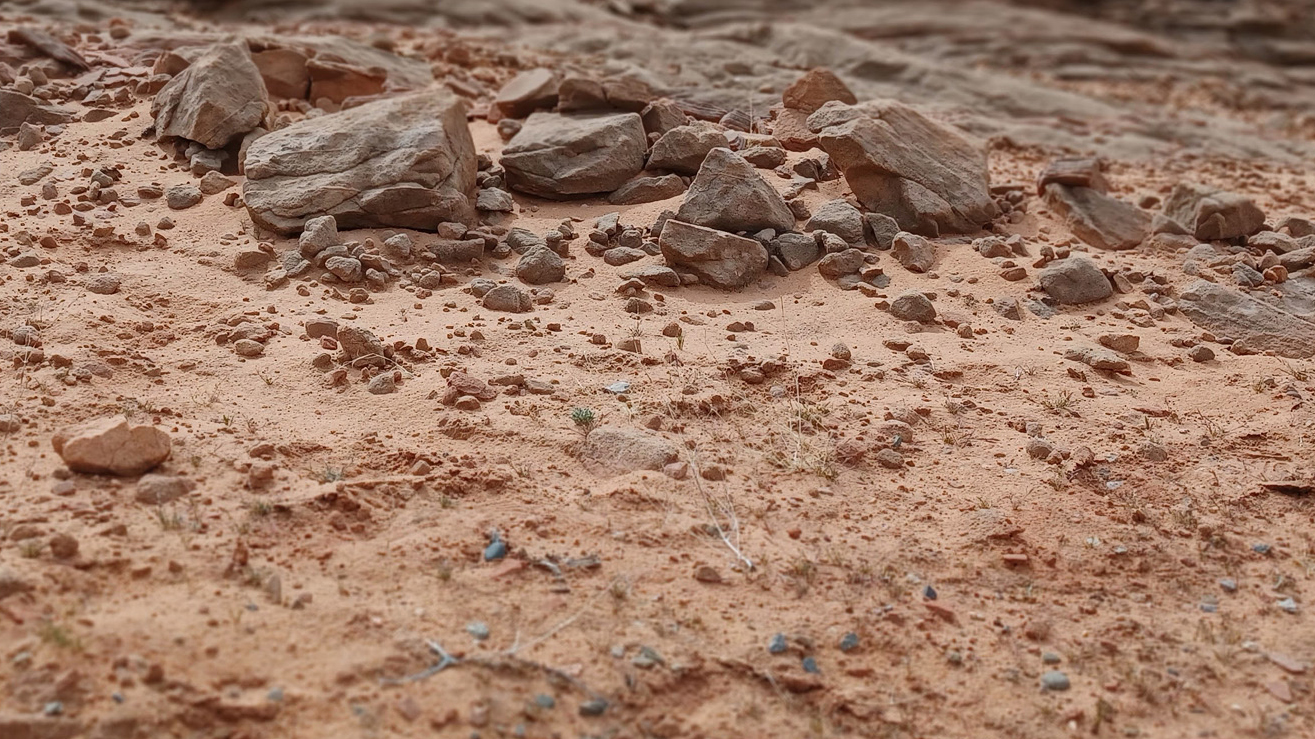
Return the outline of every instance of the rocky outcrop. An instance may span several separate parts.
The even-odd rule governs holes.
[[[197,142],[211,149],[222,148],[260,125],[269,108],[265,84],[245,42],[214,45],[160,90],[152,104],[155,132],[158,137],[177,137]]]
[[[501,161],[509,187],[525,193],[552,199],[560,199],[610,192],[619,188],[643,169],[647,144],[640,116],[634,113],[604,114],[575,114],[534,113],[503,150]]]
[[[1220,336],[1232,338],[1235,342],[1235,348],[1250,352],[1271,351],[1283,357],[1304,358],[1315,356],[1315,321],[1310,320],[1313,295],[1288,295],[1281,299],[1265,300],[1203,280],[1198,280],[1183,291],[1178,302],[1181,311],[1193,323]]]
[[[434,231],[440,222],[473,222],[474,209],[476,158],[462,103],[446,92],[428,91],[374,102],[339,113],[308,119],[264,136],[252,143],[247,154],[244,200],[255,223],[283,234],[298,232],[307,219],[330,214],[343,229],[390,226]]]

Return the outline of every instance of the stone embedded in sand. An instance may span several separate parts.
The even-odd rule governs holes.
[[[90,474],[109,474],[123,476],[139,475],[152,469],[168,458],[171,446],[170,436],[161,429],[148,425],[132,425],[126,419],[110,417],[63,429],[52,437],[52,446],[72,471]]]
[[[653,146],[650,152],[647,168],[655,170],[667,170],[681,174],[694,175],[698,172],[709,152],[716,148],[726,146],[726,139],[722,132],[710,124],[703,122],[696,123],[675,128],[665,133]]]
[[[505,312],[520,313],[532,310],[533,300],[530,294],[524,290],[513,285],[499,285],[488,291],[483,297],[482,306],[489,310]]]
[[[1065,359],[1085,364],[1097,370],[1123,373],[1129,371],[1130,367],[1129,362],[1108,349],[1097,347],[1082,347],[1067,350],[1064,355]]]
[[[936,254],[935,245],[924,237],[910,233],[902,232],[897,234],[892,243],[892,256],[909,271],[917,273],[926,273],[934,266]]]
[[[462,102],[444,91],[425,91],[373,102],[341,112],[301,121],[252,141],[245,162],[246,182],[242,196],[255,223],[285,235],[300,231],[308,219],[329,215],[344,229],[390,226],[433,231],[441,222],[474,222],[476,157]]]
[[[893,216],[907,230],[926,233],[934,227],[938,233],[968,233],[978,230],[998,216],[998,209],[990,194],[985,151],[951,128],[935,122],[903,104],[885,100],[876,110],[879,117],[860,116],[819,130],[820,144],[842,171],[856,198],[869,210]]]
[[[755,168],[740,156],[726,148],[716,148],[709,153],[689,189],[676,217],[679,221],[729,232],[756,232],[767,228],[781,232],[793,230],[795,222],[793,214],[779,193],[759,175]]]
[[[589,433],[581,450],[584,459],[618,472],[628,472],[640,470],[661,471],[665,465],[679,460],[679,446],[660,436],[643,430],[604,426]]]
[[[863,214],[848,202],[842,199],[836,199],[823,204],[804,225],[804,231],[824,231],[838,236],[851,246],[862,248],[866,246],[865,229]]]
[[[837,101],[847,104],[856,104],[857,100],[854,94],[842,80],[830,70],[825,68],[815,68],[810,70],[785,89],[782,96],[784,107],[810,113],[814,112],[829,101]]]
[[[937,312],[933,303],[923,292],[911,290],[900,294],[891,302],[889,310],[892,317],[902,320],[929,323],[935,320]]]
[[[544,68],[536,68],[519,73],[500,89],[492,105],[502,117],[523,118],[540,109],[551,109],[557,104],[559,95],[559,77],[554,71]]]
[[[74,119],[73,111],[51,105],[40,99],[11,90],[0,89],[0,132],[6,133],[18,129],[25,123],[36,125],[53,125],[66,123]]]
[[[608,203],[615,205],[629,205],[647,203],[672,198],[683,194],[687,187],[679,175],[668,174],[657,176],[641,175],[625,183],[608,197]]]
[[[187,183],[171,186],[165,193],[166,201],[170,209],[181,210],[189,208],[198,204],[203,201],[203,194],[197,186]]]
[[[1259,231],[1264,224],[1264,213],[1248,198],[1239,194],[1208,186],[1192,183],[1178,183],[1163,205],[1163,214],[1186,227],[1200,241],[1227,240],[1251,235]]]
[[[1231,337],[1251,351],[1270,351],[1287,358],[1307,358],[1315,356],[1315,322],[1310,319],[1310,305],[1315,292],[1307,288],[1300,291],[1294,286],[1293,293],[1284,297],[1262,297],[1262,293],[1251,295],[1199,279],[1181,293],[1178,304],[1183,315],[1197,325],[1216,334]]]
[[[1092,188],[1052,183],[1044,187],[1045,202],[1058,214],[1063,217],[1072,233],[1091,246],[1108,250],[1123,250],[1135,248],[1145,240],[1150,232],[1151,216],[1135,206],[1112,197]]]
[[[642,170],[647,143],[640,117],[634,113],[604,114],[572,114],[534,113],[503,150],[500,162],[506,171],[506,182],[512,189],[542,197],[556,199],[610,192],[620,187]]]
[[[147,505],[163,505],[174,501],[186,495],[195,488],[195,483],[185,478],[169,475],[152,473],[143,475],[138,481],[134,498],[137,502]]]
[[[1098,267],[1088,258],[1077,256],[1071,256],[1065,259],[1054,261],[1039,272],[1038,280],[1042,288],[1053,298],[1060,303],[1073,305],[1094,302],[1108,298],[1114,293],[1110,281]]]
[[[179,137],[200,143],[212,149],[224,148],[232,141],[259,126],[269,108],[264,82],[245,42],[214,45],[163,88],[152,103],[152,114],[155,120],[155,132],[158,137]]]
[[[561,256],[545,246],[538,246],[527,250],[521,257],[516,267],[516,277],[529,284],[540,285],[559,281],[565,278],[565,264]]]
[[[855,275],[863,268],[865,261],[863,252],[857,249],[850,248],[842,251],[826,254],[819,263],[818,268],[820,274],[827,279],[837,280],[848,275]]]
[[[771,250],[774,254],[789,271],[797,271],[818,260],[820,253],[820,248],[815,237],[811,235],[792,233],[787,233],[779,235],[771,241]]]
[[[386,361],[386,350],[382,342],[370,330],[359,327],[347,325],[338,329],[337,337],[345,363],[356,363],[358,367],[367,364],[383,365]]]
[[[766,249],[759,242],[713,229],[676,220],[668,220],[662,230],[659,240],[660,249],[669,264],[697,275],[701,283],[722,289],[731,290],[742,288],[756,281],[767,266],[768,256]]]

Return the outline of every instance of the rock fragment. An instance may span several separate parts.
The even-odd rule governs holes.
[[[125,476],[139,475],[152,469],[168,458],[171,446],[170,436],[162,430],[152,425],[132,424],[126,419],[112,417],[92,421],[58,431],[52,439],[52,446],[69,468],[76,472]]]

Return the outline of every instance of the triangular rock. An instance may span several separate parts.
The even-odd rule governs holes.
[[[717,148],[710,151],[690,187],[676,217],[683,222],[730,232],[754,232],[766,229],[781,231],[793,230],[795,223],[793,214],[779,193],[761,177],[753,166],[737,154],[725,148]]]

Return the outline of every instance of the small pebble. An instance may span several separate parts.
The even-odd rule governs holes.
[[[854,632],[846,633],[841,640],[839,646],[842,652],[851,652],[859,646],[859,636]]]
[[[1222,589],[1227,592],[1236,592],[1238,586],[1237,585],[1236,581],[1230,578],[1224,578],[1219,581],[1219,584]]]
[[[596,698],[581,703],[579,707],[579,715],[587,717],[595,717],[603,715],[609,704],[605,699],[600,698]]]
[[[486,548],[483,555],[485,561],[492,561],[499,560],[506,557],[508,550],[507,545],[499,539],[494,539]]]
[[[1255,553],[1262,554],[1268,554],[1271,549],[1271,545],[1264,543],[1257,543],[1252,545],[1252,549]]]
[[[779,633],[774,635],[769,643],[768,650],[770,654],[781,654],[787,651],[787,642],[786,638],[783,634]]]
[[[1290,614],[1296,614],[1298,611],[1298,607],[1295,601],[1291,596],[1277,602],[1277,606],[1281,609]]]
[[[469,623],[465,628],[466,632],[477,640],[482,641],[488,639],[490,635],[490,629],[484,622],[477,621]],[[487,549],[486,551],[486,560],[487,558]]]
[[[820,670],[818,667],[814,658],[810,656],[811,657],[805,657],[802,661],[802,667],[806,673],[815,674],[819,674]]]
[[[930,585],[925,585],[923,593],[925,598],[929,600],[936,600],[938,596],[937,591]]]
[[[1067,691],[1070,687],[1070,681],[1067,675],[1060,671],[1048,671],[1041,676],[1041,682],[1043,687],[1048,690],[1055,691]]]
[[[1045,652],[1042,656],[1042,659],[1045,664],[1057,664],[1061,662],[1061,657],[1057,654],[1049,652]]]

